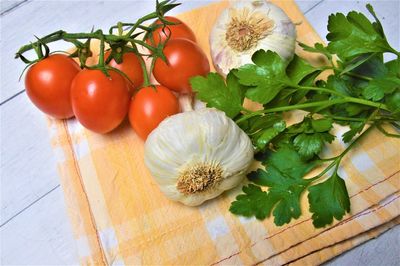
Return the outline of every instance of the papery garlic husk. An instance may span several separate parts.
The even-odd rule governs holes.
[[[254,0],[250,1],[238,1],[233,3],[226,9],[221,14],[217,20],[210,34],[210,42],[211,56],[216,70],[225,77],[231,69],[239,67],[245,64],[252,63],[251,58],[254,52],[260,49],[269,50],[276,52],[283,58],[290,61],[295,51],[296,31],[295,26],[283,10],[271,3],[261,0]]]
[[[205,201],[211,199],[236,186],[242,181],[253,159],[253,149],[251,141],[247,135],[237,126],[235,122],[226,116],[224,112],[209,107],[195,111],[190,111],[171,116],[163,121],[148,137],[145,144],[145,164],[158,184],[162,192],[170,199],[191,206],[199,205]]]

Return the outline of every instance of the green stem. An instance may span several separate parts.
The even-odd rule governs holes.
[[[347,103],[348,102],[356,103],[373,107],[378,108],[389,111],[385,104],[381,104],[383,103],[378,103],[362,99],[349,96],[346,95],[339,92],[324,88],[315,87],[309,86],[300,86],[296,85],[292,87],[294,87],[298,89],[305,90],[309,90],[325,92],[331,94],[332,94],[343,97],[344,100],[345,98]],[[327,106],[330,106],[329,102],[335,101],[333,100],[332,100],[327,103]]]
[[[334,156],[335,160],[326,167],[322,172],[315,176],[309,179],[306,179],[312,182],[319,179],[320,178],[326,174],[329,170],[335,166],[336,167],[335,172],[337,172],[337,170],[342,159],[354,146],[355,144],[359,142],[362,137],[366,135],[369,131],[371,131],[374,126],[375,125],[372,125],[358,136],[339,156],[335,157]]]
[[[299,109],[304,109],[314,107],[324,106],[327,107],[332,105],[350,102],[355,103],[361,104],[373,107],[382,109],[387,110],[386,106],[380,103],[377,103],[366,100],[350,97],[346,97],[342,98],[323,101],[319,101],[307,103],[293,105],[289,106],[285,106],[255,111],[243,116],[235,122],[238,123],[242,122],[252,117],[260,115],[267,113],[280,112],[289,111]]]
[[[335,116],[326,114],[325,117],[330,118],[334,120],[343,121],[363,122],[368,122],[367,120],[369,119],[365,118],[357,118],[349,117]],[[380,116],[377,116],[368,120],[370,121],[395,121],[396,119],[388,117]]]
[[[373,107],[384,110],[389,111],[390,111],[386,105],[384,104],[370,101],[358,98],[350,97],[346,97],[343,99],[346,99],[348,103],[349,102],[355,103],[359,104]]]
[[[58,31],[54,33],[49,35],[41,40],[42,42],[47,44],[53,42],[57,41],[62,40],[73,42],[78,39],[95,39],[102,40],[102,39],[106,42],[119,42],[121,41],[126,42],[133,42],[145,47],[151,51],[155,52],[156,48],[153,47],[142,41],[138,40],[125,36],[118,36],[110,34],[103,34],[100,30],[93,33],[69,33],[62,31]],[[16,57],[18,58],[20,54],[21,54],[29,50],[34,49],[36,45],[39,45],[39,41],[22,46],[18,51]]]
[[[268,113],[279,112],[301,109],[319,106],[326,104],[334,105],[335,104],[347,102],[343,99],[334,99],[336,100],[326,101],[321,101],[313,102],[309,103],[299,104],[288,106],[279,107],[255,111],[243,116],[235,122],[238,123],[242,122],[252,117]]]
[[[347,72],[343,74],[345,75],[361,79],[368,81],[374,80],[371,78],[366,76],[351,72]]]
[[[140,56],[138,57],[140,62],[143,73],[144,80],[143,85],[143,87],[146,87],[150,85],[150,81],[149,74],[147,71],[146,65],[144,59]]]
[[[381,103],[378,103],[362,99],[351,97],[343,97],[343,98],[321,101],[299,104],[289,106],[285,106],[267,109],[260,110],[252,112],[243,116],[236,121],[236,123],[242,122],[252,117],[268,113],[279,112],[289,111],[299,109],[305,109],[313,107],[319,107],[323,106],[325,108],[330,107],[328,106],[344,103],[348,103],[348,102],[360,104],[373,107],[384,110],[388,110],[387,106]]]
[[[364,118],[356,118],[348,117],[336,116],[330,115],[326,115],[324,116],[332,119],[334,120],[345,121],[363,122],[365,122],[366,119]]]
[[[389,52],[393,53],[394,54],[399,58],[400,58],[400,52],[399,52],[393,48],[388,44],[389,48]]]
[[[378,130],[382,132],[385,136],[397,138],[400,138],[400,135],[399,134],[395,134],[387,132],[379,123],[377,126]]]
[[[154,19],[159,17],[158,16],[156,12],[154,12],[152,13],[147,15],[137,20],[137,22],[133,25],[129,31],[125,36],[130,36],[136,29],[139,25],[148,20]]]
[[[353,77],[364,80],[369,81],[370,81],[373,79],[370,77],[362,75],[352,72],[348,71],[350,72],[346,72],[339,74],[341,75],[345,75]],[[343,71],[334,66],[325,66],[320,69],[325,70],[333,70],[337,72],[341,72]]]
[[[295,85],[291,87],[295,87],[296,89],[305,90],[310,90],[324,92],[330,94],[339,95],[337,96],[346,97],[348,96],[346,95],[336,91],[324,88],[315,87],[307,86],[303,86]]]

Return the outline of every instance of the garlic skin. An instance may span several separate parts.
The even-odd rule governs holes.
[[[283,10],[271,3],[261,0],[253,0],[251,1],[238,1],[230,4],[232,5],[224,10],[217,20],[210,34],[210,45],[211,55],[215,68],[221,75],[226,76],[231,69],[239,67],[245,64],[252,63],[251,58],[254,52],[260,49],[269,50],[276,52],[283,58],[290,61],[294,54],[296,38],[296,31],[295,26]]]
[[[219,195],[224,191],[237,186],[243,179],[253,159],[253,148],[250,138],[223,112],[209,107],[195,111],[190,111],[174,115],[164,120],[148,137],[145,143],[145,164],[160,187],[161,191],[170,199],[191,206],[196,206]]]

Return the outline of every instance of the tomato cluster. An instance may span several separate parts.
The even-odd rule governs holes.
[[[27,94],[31,100],[41,111],[55,118],[64,119],[75,116],[80,123],[89,130],[99,133],[107,133],[119,126],[128,114],[131,126],[142,139],[146,139],[149,133],[164,119],[181,111],[176,93],[191,93],[189,78],[198,75],[206,75],[210,70],[209,63],[207,57],[197,44],[194,34],[188,26],[178,19],[173,17],[165,17],[166,20],[177,24],[159,27],[150,34],[146,42],[154,47],[164,42],[163,53],[166,59],[157,58],[154,64],[153,75],[161,85],[151,85],[144,82],[143,61],[136,53],[132,52],[123,53],[121,62],[117,63],[114,59],[107,60],[108,65],[116,70],[107,70],[108,76],[100,69],[85,68],[81,70],[78,64],[68,56],[60,54],[52,54],[32,65],[26,74],[25,83]],[[108,59],[112,52],[106,51],[104,58]],[[153,25],[162,25],[161,21],[157,20]]]

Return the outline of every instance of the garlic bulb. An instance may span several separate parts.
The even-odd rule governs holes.
[[[289,60],[293,57],[295,46],[296,34],[296,30],[294,25],[283,10],[271,3],[261,0],[254,0],[250,1],[240,1],[232,3],[230,7],[223,11],[217,20],[210,34],[210,42],[211,54],[214,66],[219,73],[226,76],[232,68],[236,68],[245,64],[251,63],[251,57],[255,51],[262,49],[275,51],[283,58]]]
[[[221,111],[209,108],[205,108],[197,111],[190,111],[171,116],[163,121],[148,137],[145,144],[145,164],[159,185],[162,192],[170,199],[181,202],[186,205],[195,206],[217,196],[223,192],[236,186],[241,182],[253,158],[253,151],[252,144],[248,136],[229,118]]]

